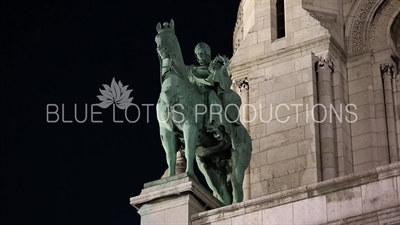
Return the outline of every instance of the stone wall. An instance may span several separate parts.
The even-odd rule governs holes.
[[[278,193],[257,198],[241,203],[191,215],[192,225],[240,225],[245,224],[249,225],[276,224],[400,224],[400,163],[397,163],[376,168],[362,173],[349,175],[325,181],[296,188]]]
[[[321,180],[321,172],[318,130],[319,126],[314,123],[312,109],[317,100],[315,64],[318,58],[316,54],[321,55],[329,49],[330,44],[328,31],[323,27],[302,8],[301,0],[295,0],[287,1],[285,8],[287,19],[286,37],[276,40],[276,24],[271,17],[274,13],[273,4],[269,1],[251,0],[243,4],[243,26],[248,31],[232,59],[230,70],[236,81],[247,76],[249,83],[249,104],[255,107],[247,107],[250,123],[250,134],[253,140],[253,154],[250,166],[250,196],[253,198],[307,184],[314,183]],[[252,22],[246,22],[247,15],[253,15],[249,12],[254,12],[254,25],[250,28],[245,27]],[[279,105],[283,103],[289,106]]]
[[[285,17],[286,35],[282,38],[276,39],[276,0],[243,0],[238,12],[241,16],[235,31],[235,53],[231,60],[230,72],[236,81],[247,79],[249,83],[247,93],[242,101],[251,104],[242,108],[242,118],[248,118],[248,128],[253,141],[253,154],[246,178],[245,185],[247,200],[277,192],[374,168],[399,161],[400,152],[400,84],[396,65],[399,61],[399,57],[393,49],[391,38],[397,38],[383,32],[371,34],[369,31],[377,24],[387,24],[389,34],[400,7],[391,0],[340,0],[336,1],[314,0],[285,0]],[[383,75],[380,67],[386,64],[394,68],[391,74]],[[380,40],[380,47],[371,48],[370,36]],[[322,107],[314,107],[319,103]]]

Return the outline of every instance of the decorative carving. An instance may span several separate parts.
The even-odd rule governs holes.
[[[240,3],[237,15],[237,22],[236,22],[233,34],[233,50],[235,53],[238,48],[239,48],[241,40],[243,39],[243,1],[240,2],[242,3]]]
[[[247,92],[249,89],[249,82],[247,77],[239,79],[236,83],[235,81],[236,84],[239,88],[240,92],[242,92],[246,90]]]
[[[386,63],[384,64],[380,64],[380,69],[382,77],[382,78],[386,78],[387,77],[393,78],[394,72],[394,68],[393,64]]]
[[[319,70],[317,69],[321,67],[329,68],[331,71],[332,74],[334,71],[334,63],[331,57],[326,54],[324,55],[323,55],[319,57],[318,58],[318,67],[315,69]]]
[[[349,31],[348,48],[348,52],[350,53],[359,51],[364,50],[365,46],[363,38],[365,30],[365,26],[367,17],[370,14],[373,7],[379,0],[363,0],[358,6],[355,10],[354,12],[356,12],[352,21],[349,27]]]
[[[381,5],[376,12],[371,24],[370,41],[371,39],[371,49],[375,49],[384,46],[389,43],[388,42],[387,31],[390,25],[389,23],[393,15],[400,7],[400,1],[398,0],[386,0]]]

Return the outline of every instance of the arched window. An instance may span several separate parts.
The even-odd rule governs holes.
[[[277,38],[280,38],[285,37],[285,17],[284,10],[285,12],[284,4],[284,0],[277,0],[276,4],[276,8],[277,30]]]

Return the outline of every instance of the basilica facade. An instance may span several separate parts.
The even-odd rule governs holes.
[[[235,82],[234,88],[242,97],[241,118],[251,134],[253,150],[251,162],[245,178],[245,213],[240,213],[240,209],[229,211],[238,216],[224,217],[223,224],[233,224],[248,221],[242,224],[316,224],[332,223],[348,224],[389,224],[395,221],[400,222],[399,162],[400,150],[400,0],[242,0],[238,10],[237,21],[233,35],[234,54],[231,60],[230,72]],[[213,218],[219,213],[202,213],[194,221]]]

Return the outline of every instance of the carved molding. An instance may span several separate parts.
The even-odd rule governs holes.
[[[347,49],[348,53],[358,52],[365,49],[365,39],[364,41],[366,24],[368,16],[371,14],[374,7],[380,0],[362,0],[358,2],[360,2],[349,16],[353,17],[350,22],[346,35],[348,37],[347,42]]]
[[[308,11],[310,12],[310,16],[312,16],[312,17],[320,22],[322,26],[328,29],[331,28],[333,23],[336,23],[336,14],[329,13],[325,12],[320,12],[309,10]]]
[[[233,37],[233,52],[235,53],[238,48],[239,48],[241,40],[243,39],[243,0],[242,0],[239,6],[237,16],[237,20],[234,28]]]
[[[376,49],[384,46],[388,44],[388,37],[391,25],[390,23],[393,15],[399,12],[400,4],[400,0],[385,0],[381,5],[376,12],[371,24],[370,41],[371,39],[371,49]]]
[[[321,25],[325,28],[329,30],[331,29],[333,24],[337,23],[337,17],[338,15],[336,10],[330,9],[325,8],[324,6],[317,3],[313,0],[302,0],[302,7],[309,12],[310,16],[319,21]]]
[[[394,72],[394,65],[390,63],[386,63],[384,64],[380,64],[380,70],[382,78],[384,78],[388,77],[393,78]]]
[[[250,90],[249,89],[249,82],[247,77],[243,78],[242,78],[236,81],[235,84],[236,84],[240,91],[241,92]]]
[[[319,68],[329,68],[331,71],[332,74],[334,71],[334,61],[330,55],[326,54],[319,57],[318,58],[317,65],[319,66],[316,68],[318,73]]]

